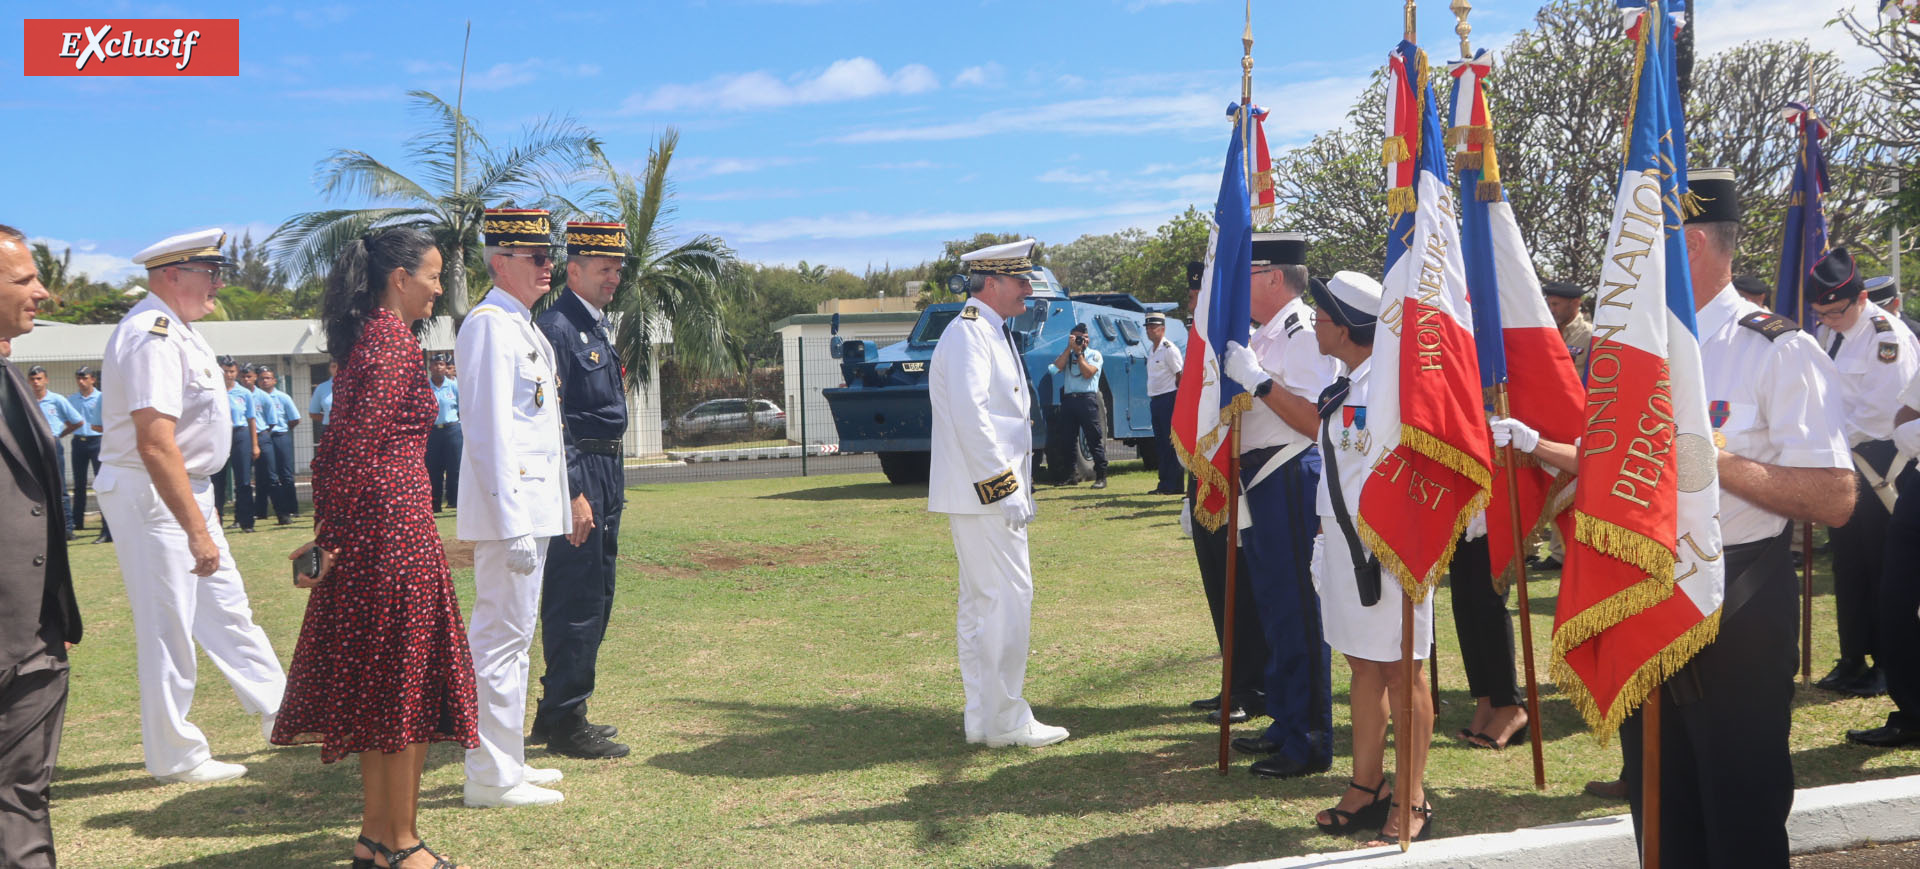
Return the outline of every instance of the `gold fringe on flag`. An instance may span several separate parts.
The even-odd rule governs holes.
[[[1383,141],[1382,157],[1383,165],[1390,166],[1412,159],[1406,138],[1402,136],[1391,136]]]
[[[1221,422],[1216,428],[1199,439],[1197,452],[1191,454],[1177,438],[1171,439],[1179,462],[1197,478],[1196,490],[1193,507],[1193,519],[1210,532],[1217,532],[1227,521],[1227,507],[1208,511],[1203,505],[1213,492],[1230,492],[1227,477],[1203,455],[1210,451],[1230,429],[1232,421],[1253,408],[1250,394],[1243,392],[1234,397],[1221,411]]]
[[[1479,201],[1492,202],[1501,200],[1503,196],[1502,182],[1496,180],[1480,180],[1476,186],[1476,196]]]
[[[1568,664],[1557,633],[1554,639],[1554,650],[1549,669],[1553,679],[1567,694],[1570,701],[1588,723],[1599,745],[1605,747],[1611,734],[1620,728],[1626,717],[1639,707],[1649,695],[1717,637],[1722,610],[1716,609],[1642,664],[1626,681],[1610,707],[1604,714],[1582,679]]]
[[[1666,576],[1670,585],[1675,559],[1675,551],[1640,533],[1579,511],[1575,519],[1576,540],[1587,544],[1603,554],[1631,565],[1652,576]]]
[[[1364,517],[1356,517],[1356,531],[1363,544],[1380,562],[1383,571],[1389,572],[1399,583],[1403,591],[1417,604],[1423,602],[1428,594],[1437,584],[1441,573],[1447,569],[1452,561],[1461,536],[1474,514],[1484,510],[1489,501],[1489,494],[1483,490],[1472,497],[1454,522],[1445,547],[1424,580],[1412,577],[1412,571],[1401,556],[1374,530]]]
[[[1484,165],[1484,151],[1467,151],[1465,152],[1454,152],[1454,157],[1457,170],[1461,171],[1474,170],[1481,170]]]
[[[1388,210],[1390,219],[1398,217],[1403,214],[1414,211],[1417,206],[1417,198],[1413,186],[1391,188],[1388,192]]]

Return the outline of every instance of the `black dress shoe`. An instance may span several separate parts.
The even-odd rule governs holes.
[[[1103,489],[1107,488],[1107,479],[1103,476],[1096,479],[1090,488],[1094,489]]]
[[[1236,706],[1229,710],[1228,722],[1236,724],[1245,722],[1252,718],[1244,707]],[[1206,716],[1208,722],[1212,724],[1219,724],[1221,720],[1221,710],[1215,709]]]
[[[629,746],[611,741],[592,727],[583,723],[564,734],[557,735],[546,744],[549,751],[563,756],[588,759],[607,759],[627,756],[630,752]]]
[[[532,730],[527,742],[531,744],[544,743],[551,741],[553,734],[553,729],[550,724],[545,724],[536,716]],[[596,733],[603,738],[610,740],[618,735],[619,731],[617,726],[587,722],[584,726],[589,730]]]
[[[1814,683],[1816,687],[1831,691],[1846,691],[1845,686],[1855,682],[1866,676],[1870,668],[1863,658],[1840,658],[1828,673]]]
[[[1885,674],[1876,664],[1866,670],[1862,675],[1839,686],[1836,690],[1851,695],[1861,697],[1873,697],[1887,694]]]
[[[1231,745],[1233,749],[1242,753],[1258,755],[1270,755],[1278,753],[1283,748],[1280,744],[1272,742],[1263,737],[1237,737],[1231,740]]]
[[[1220,705],[1220,699],[1218,694],[1214,696],[1192,701],[1188,704],[1190,708],[1199,711],[1209,711],[1218,709]]]
[[[1890,725],[1864,730],[1849,730],[1846,735],[1847,741],[1857,744],[1883,748],[1895,748],[1920,743],[1920,730],[1912,730]]]
[[[1317,774],[1330,770],[1331,760],[1317,761],[1303,764],[1284,757],[1275,756],[1253,763],[1250,767],[1250,772],[1256,776],[1268,778],[1291,778]]]

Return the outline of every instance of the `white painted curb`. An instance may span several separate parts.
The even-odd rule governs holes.
[[[668,458],[690,464],[698,463],[764,459],[799,458],[802,454],[802,447],[795,445],[772,447],[686,451],[667,451]],[[813,444],[805,446],[805,456],[830,456],[838,453],[838,444]]]
[[[1447,838],[1420,843],[1404,854],[1395,846],[1310,855],[1240,864],[1235,869],[1305,869],[1309,867],[1380,867],[1436,869],[1530,869],[1547,865],[1559,869],[1607,869],[1638,864],[1630,817],[1624,814],[1500,833]],[[1903,842],[1920,839],[1920,775],[1799,790],[1787,825],[1793,854],[1820,853],[1875,843]]]

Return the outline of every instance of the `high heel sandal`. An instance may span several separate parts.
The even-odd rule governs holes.
[[[357,844],[368,849],[375,855],[367,858],[353,857],[349,869],[377,869],[375,859],[387,850],[383,845],[363,835],[357,839]]]
[[[1425,841],[1431,838],[1434,828],[1434,811],[1429,801],[1420,806],[1412,807],[1411,814],[1423,817],[1422,829],[1409,840],[1415,842]],[[1380,838],[1369,841],[1362,847],[1374,847],[1398,844],[1398,835],[1388,836],[1383,826]],[[1397,801],[1391,801],[1391,810],[1397,812],[1400,805]]]
[[[1506,744],[1502,745],[1490,735],[1485,733],[1472,733],[1466,744],[1474,749],[1499,751],[1514,745],[1523,745],[1529,743],[1531,736],[1531,722],[1523,725],[1508,739]]]
[[[1367,788],[1350,779],[1348,788],[1374,796],[1373,801],[1359,809],[1351,812],[1338,808],[1338,804],[1324,811],[1335,819],[1336,823],[1322,823],[1316,815],[1314,821],[1317,827],[1324,832],[1335,834],[1348,833],[1357,828],[1369,828],[1385,822],[1386,808],[1390,802],[1390,798],[1384,798],[1379,794],[1386,784],[1384,776],[1380,784],[1373,788]]]
[[[404,862],[413,855],[422,851],[435,858],[435,862],[430,869],[458,869],[458,864],[449,861],[431,849],[423,840],[410,847],[386,852],[388,866],[392,869],[399,869]]]

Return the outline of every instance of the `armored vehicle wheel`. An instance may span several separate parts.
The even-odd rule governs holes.
[[[925,485],[929,478],[930,454],[925,452],[879,452],[878,456],[884,473],[890,483],[896,485]]]

